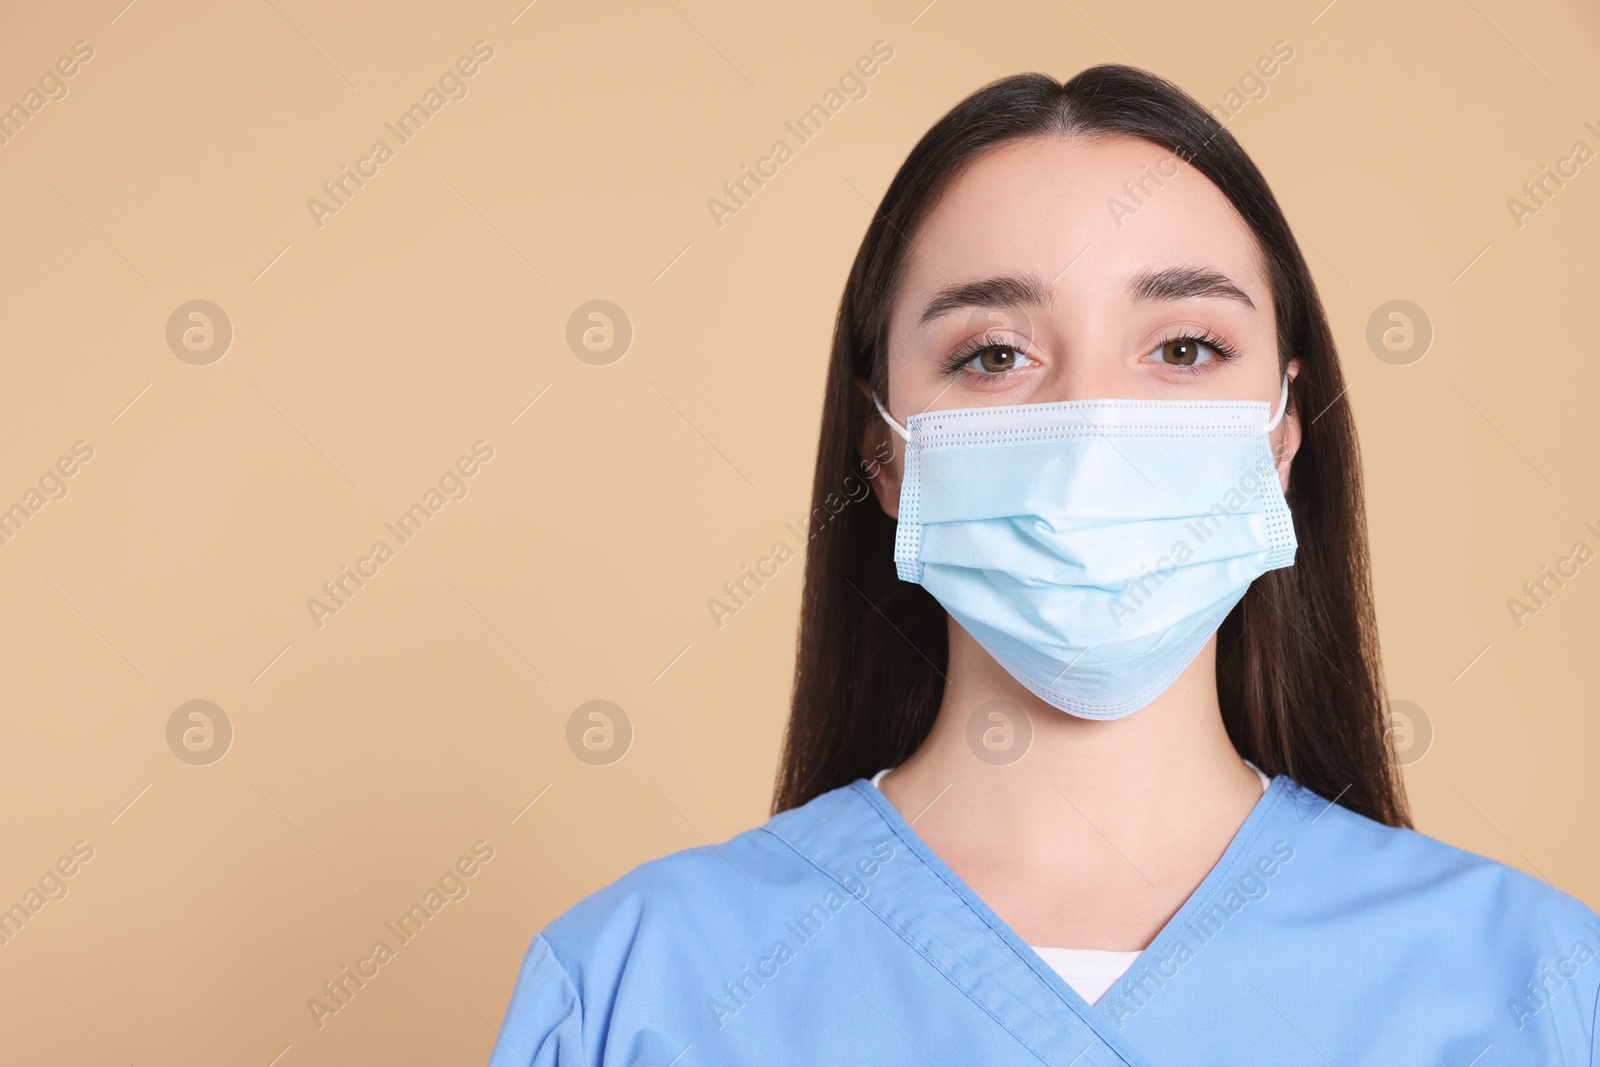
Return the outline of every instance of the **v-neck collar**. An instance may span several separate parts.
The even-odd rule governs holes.
[[[1133,1051],[1106,1011],[1114,988],[1092,1006],[1079,995],[928,847],[905,818],[865,776],[817,800],[830,802],[815,820],[774,819],[768,827],[857,898],[1044,1063],[1093,1067],[1114,1062],[1102,1056],[1087,1057],[1096,1039],[1128,1067],[1150,1067],[1147,1061]],[[1129,967],[1129,975],[1163,955],[1236,873],[1273,812],[1294,787],[1292,780],[1280,774],[1270,783],[1207,876]],[[867,841],[882,839],[884,831],[891,833],[921,865],[887,863],[866,892],[853,871]],[[1036,981],[1022,978],[1030,971]]]

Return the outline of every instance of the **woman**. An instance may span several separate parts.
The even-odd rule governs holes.
[[[1066,1065],[1594,1063],[1600,916],[1552,886],[1413,832],[1387,744],[1354,431],[1329,330],[1305,263],[1265,181],[1231,136],[1177,87],[1134,69],[1105,65],[1060,84],[1039,74],[1003,79],[966,99],[925,134],[889,187],[856,258],[837,320],[813,497],[825,515],[854,477],[869,477],[876,500],[843,507],[810,543],[795,694],[771,821],[729,841],[647,863],[553,921],[528,950],[493,1064],[1049,1063]]]

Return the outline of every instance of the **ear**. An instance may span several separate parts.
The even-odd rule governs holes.
[[[1292,461],[1302,441],[1302,427],[1299,408],[1293,401],[1294,392],[1291,387],[1287,409],[1280,424],[1274,434],[1273,449],[1282,491],[1287,492]],[[1301,362],[1297,357],[1289,361],[1286,371],[1292,385],[1301,368]]]
[[[871,411],[864,421],[857,445],[869,481],[880,506],[889,517],[897,519],[902,472],[902,459],[898,447],[899,440],[874,407],[871,387],[866,379],[857,377],[854,382]]]

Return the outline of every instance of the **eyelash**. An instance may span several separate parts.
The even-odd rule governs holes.
[[[947,358],[942,367],[943,374],[954,375],[985,353],[991,351],[1015,351],[1025,353],[1023,346],[1007,341],[995,339],[987,333],[966,342]],[[1007,371],[996,374],[983,374],[988,378],[1000,378],[1012,372]]]
[[[985,353],[993,350],[1025,352],[1022,346],[1002,340],[996,340],[986,334],[966,342],[947,358],[942,367],[943,374],[954,375]],[[1224,339],[1207,329],[1199,332],[1181,331],[1166,337],[1153,346],[1152,351],[1177,342],[1189,342],[1201,344],[1212,350],[1221,361],[1230,362],[1238,358],[1239,352]],[[1169,368],[1180,372],[1191,374],[1204,372],[1198,367],[1173,364]],[[1011,371],[994,374],[983,374],[987,378],[1002,378]]]
[[[1222,362],[1230,362],[1238,358],[1239,352],[1226,341],[1209,330],[1197,332],[1181,331],[1160,341],[1153,347],[1152,352],[1175,342],[1191,342],[1203,345],[1211,349]],[[1203,365],[1191,365],[1163,364],[1173,370],[1188,374],[1203,373]]]

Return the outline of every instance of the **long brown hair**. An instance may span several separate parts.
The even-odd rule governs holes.
[[[1227,197],[1255,234],[1263,253],[1276,310],[1280,360],[1300,359],[1290,396],[1303,432],[1287,494],[1300,547],[1294,566],[1259,576],[1218,631],[1217,684],[1223,719],[1236,749],[1270,775],[1284,773],[1318,794],[1385,824],[1408,827],[1410,817],[1386,735],[1386,715],[1372,600],[1357,441],[1332,336],[1306,264],[1267,182],[1234,138],[1194,99],[1166,80],[1127,66],[1105,65],[1086,70],[1064,84],[1042,74],[1022,74],[991,83],[959,103],[921,138],[889,185],[856,255],[836,318],[813,490],[814,514],[830,516],[808,545],[794,691],[773,803],[775,813],[907,759],[928,735],[940,707],[947,653],[946,614],[924,588],[898,579],[892,560],[895,523],[872,498],[837,509],[841,488],[876,470],[858,451],[863,424],[874,412],[855,384],[862,377],[887,397],[887,322],[912,238],[935,202],[967,165],[996,145],[1027,137],[1133,136],[1168,149],[1202,173]]]

